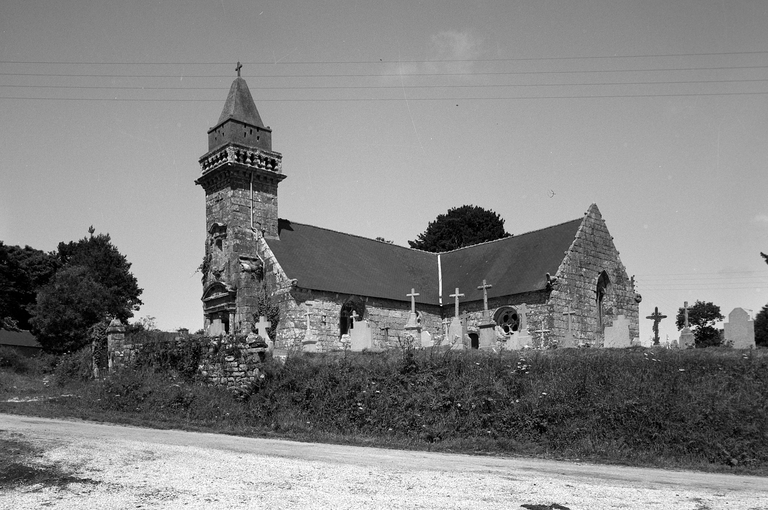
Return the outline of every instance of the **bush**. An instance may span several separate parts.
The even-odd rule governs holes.
[[[194,335],[180,336],[176,333],[168,333],[157,331],[149,331],[145,330],[134,333],[127,338],[125,342],[142,346],[136,350],[132,363],[133,368],[150,368],[154,370],[178,375],[188,380],[194,379],[197,375],[202,356],[206,352],[210,338]]]
[[[72,353],[68,353],[60,356],[54,370],[54,375],[56,380],[59,385],[64,385],[70,382],[76,382],[87,381],[93,377],[92,364],[92,351],[90,345]]]
[[[0,368],[8,368],[17,373],[27,373],[33,371],[36,367],[34,360],[19,353],[17,350],[10,347],[0,347]]]

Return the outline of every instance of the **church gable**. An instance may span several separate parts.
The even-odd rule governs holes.
[[[577,233],[556,274],[557,280],[549,299],[551,310],[568,310],[576,312],[572,317],[572,331],[575,337],[594,345],[602,345],[604,329],[613,325],[620,315],[629,321],[630,338],[637,338],[639,334],[639,296],[635,292],[633,279],[629,277],[597,205],[592,204],[580,224]],[[567,326],[567,317],[554,312],[552,326],[554,336],[564,336]]]

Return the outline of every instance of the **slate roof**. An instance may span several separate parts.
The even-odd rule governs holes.
[[[238,76],[233,82],[230,88],[224,107],[217,123],[217,125],[231,118],[255,126],[264,127],[258,111],[248,87],[244,79]]]
[[[546,272],[554,276],[567,251],[570,247],[583,220],[582,218],[543,229],[440,254],[420,251],[353,235],[281,219],[278,225],[279,239],[265,239],[288,278],[297,279],[297,285],[301,288],[404,301],[410,301],[407,295],[413,287],[420,295],[416,299],[418,303],[440,305],[439,284],[440,276],[438,266],[442,272],[443,304],[451,304],[454,300],[448,297],[458,287],[463,294],[462,301],[482,300],[482,291],[477,289],[484,279],[493,286],[488,292],[489,297],[503,296],[546,289]]]
[[[0,346],[7,346],[28,347],[41,349],[42,347],[34,336],[28,331],[12,331],[0,329]]]

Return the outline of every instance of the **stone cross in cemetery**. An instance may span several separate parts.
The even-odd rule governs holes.
[[[483,291],[483,301],[484,305],[482,321],[478,324],[479,332],[479,342],[478,347],[481,349],[491,349],[495,347],[496,339],[495,328],[496,324],[491,320],[490,313],[488,306],[488,299],[487,290],[493,286],[487,283],[484,279],[482,285],[476,288]]]
[[[490,316],[488,306],[488,300],[487,289],[492,288],[492,285],[486,283],[486,280],[484,279],[481,286],[476,287],[478,290],[483,289],[483,300],[484,304],[483,317],[485,321],[490,321]]]
[[[455,314],[450,323],[448,329],[447,344],[456,349],[463,349],[464,345],[465,325],[462,324],[459,312],[459,298],[464,297],[464,293],[459,293],[459,288],[457,287],[454,294],[448,296],[455,298]]]
[[[421,326],[418,322],[418,317],[416,311],[415,297],[421,295],[418,293],[416,293],[414,288],[412,288],[410,293],[405,295],[411,298],[411,311],[407,322],[405,326],[405,330],[419,330],[420,333]]]
[[[660,345],[659,330],[659,324],[661,320],[668,317],[659,313],[658,307],[655,307],[655,312],[646,318],[654,321],[653,329],[654,335],[654,342],[653,340],[654,345]]]
[[[542,349],[544,347],[545,339],[545,334],[550,332],[550,330],[544,328],[545,320],[544,316],[541,319],[541,325],[539,330],[533,331],[536,333],[540,334],[541,338],[541,345]]]
[[[572,333],[572,316],[576,314],[576,312],[571,310],[569,305],[566,312],[563,312],[563,315],[567,317],[567,330],[564,338],[562,344],[559,346],[563,348],[568,348],[575,347],[576,343],[574,337]]]
[[[455,299],[455,317],[458,318],[459,316],[459,297],[463,297],[466,296],[462,293],[459,293],[459,288],[457,287],[454,294],[449,295],[449,297],[454,297]]]
[[[688,311],[689,309],[687,300],[686,302],[685,300],[683,310],[684,308],[684,327],[681,331],[677,344],[678,348],[690,348],[695,346],[695,337],[691,330],[689,326],[689,322]]]
[[[257,334],[261,336],[267,343],[269,346],[272,341],[269,336],[267,330],[271,326],[271,322],[266,320],[265,316],[260,316],[260,321],[254,324],[254,328]]]

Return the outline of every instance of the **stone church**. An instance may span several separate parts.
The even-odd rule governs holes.
[[[203,265],[203,311],[207,335],[246,333],[267,325],[257,318],[259,295],[279,304],[280,316],[273,339],[277,348],[324,352],[343,349],[384,350],[408,341],[420,346],[444,344],[456,349],[627,345],[638,336],[638,296],[596,204],[590,205],[583,217],[545,228],[444,253],[430,253],[278,218],[278,187],[284,178],[281,154],[272,149],[272,130],[263,123],[247,85],[237,72],[217,123],[208,132],[208,152],[199,159],[202,173],[195,182],[205,190],[207,235]]]

